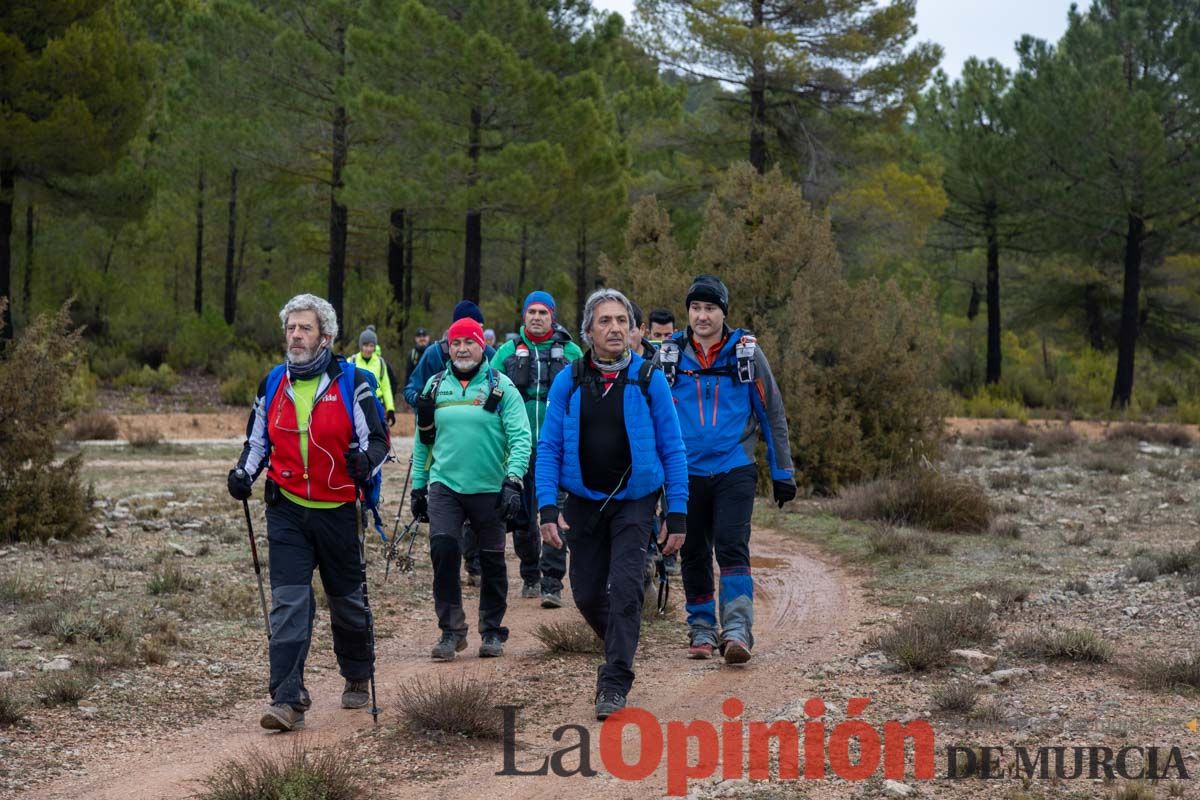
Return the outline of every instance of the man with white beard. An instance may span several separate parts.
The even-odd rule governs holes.
[[[459,571],[464,548],[463,523],[469,521],[478,543],[481,582],[478,617],[481,642],[477,655],[482,658],[502,656],[509,629],[502,625],[507,606],[507,578],[505,560],[505,522],[519,514],[522,507],[522,478],[527,471],[531,448],[530,426],[520,393],[511,380],[486,362],[483,326],[469,316],[454,321],[447,333],[449,367],[429,378],[416,398],[417,434],[413,448],[411,505],[414,517],[429,521],[430,552],[433,566],[433,594],[441,637],[430,653],[434,661],[452,661],[467,645],[468,628],[464,612]]]
[[[311,584],[314,570],[318,568],[328,602],[334,650],[345,685],[340,704],[345,708],[364,708],[369,701],[368,686],[374,663],[364,596],[355,506],[359,488],[369,485],[373,471],[387,456],[386,430],[378,411],[369,375],[331,352],[338,330],[337,316],[329,302],[308,293],[291,298],[280,312],[287,348],[286,362],[272,370],[260,384],[248,425],[245,446],[236,466],[227,477],[228,491],[238,501],[251,497],[253,481],[265,466],[268,470],[265,492],[271,597],[269,657],[271,702],[259,721],[265,729],[288,731],[301,728],[311,700],[304,684],[304,667],[311,639],[316,602]]]

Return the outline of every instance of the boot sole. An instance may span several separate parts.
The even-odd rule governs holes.
[[[493,658],[503,656],[503,648],[497,650],[481,647],[478,652],[478,657],[483,658]]]
[[[266,712],[262,716],[260,720],[261,727],[268,730],[274,730],[284,732],[299,730],[304,728],[304,720],[300,719],[294,723],[290,723],[278,716],[270,712]]]
[[[341,707],[344,709],[358,709],[365,708],[370,702],[369,697],[365,697],[361,701],[355,700],[348,701],[344,696],[341,702]]]
[[[743,645],[739,642],[732,641],[725,644],[724,652],[724,660],[726,664],[743,664],[749,661],[752,656],[751,652]]]
[[[698,660],[707,660],[712,658],[712,650],[693,650],[689,649],[688,656],[689,659]]]
[[[561,608],[563,605],[561,599],[548,599],[543,597],[541,604],[541,608],[550,609]]]

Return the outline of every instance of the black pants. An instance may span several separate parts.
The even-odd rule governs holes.
[[[353,502],[331,509],[309,509],[283,497],[266,511],[272,609],[270,615],[273,634],[269,644],[270,678],[269,687],[273,702],[303,708],[304,668],[311,640],[316,604],[312,583],[313,572],[318,569],[329,606],[333,645],[342,676],[349,680],[363,680],[371,675],[373,656],[369,643],[366,612],[361,589],[361,559]]]
[[[468,520],[477,540],[481,577],[479,628],[481,635],[497,634],[505,641],[509,632],[502,624],[507,605],[507,576],[504,558],[505,532],[496,507],[497,493],[458,494],[439,482],[429,485],[428,508],[430,523],[430,548],[434,574],[433,591],[439,627],[442,631],[465,637],[468,629],[462,603],[460,567],[464,548],[463,523]]]
[[[567,541],[570,552],[570,581],[575,604],[589,625],[604,642],[605,664],[601,667],[597,689],[614,690],[626,696],[634,680],[633,661],[640,634],[641,615],[644,596],[643,570],[657,492],[644,498],[628,501],[611,501],[600,511],[603,501],[590,501],[568,494],[563,515],[570,528]]]
[[[757,476],[756,465],[747,465],[713,476],[689,476],[688,531],[681,552],[682,579],[692,643],[703,641],[713,645],[731,638],[752,646],[753,598],[749,543]],[[714,552],[720,571],[720,611],[721,633],[718,640],[713,567]]]

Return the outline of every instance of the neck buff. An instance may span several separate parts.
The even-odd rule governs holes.
[[[524,336],[532,343],[539,344],[549,340],[555,333],[553,326],[551,326],[542,336],[536,336],[530,332],[527,327],[523,327]]]
[[[331,350],[322,344],[317,354],[312,360],[302,365],[288,363],[288,372],[290,380],[303,380],[312,378],[324,373],[328,369],[332,356]]]
[[[621,355],[614,360],[610,361],[601,360],[593,351],[589,354],[590,362],[594,368],[603,373],[613,373],[620,372],[629,366],[632,357],[632,353],[627,347]]]
[[[479,371],[483,362],[481,361],[472,368],[465,371],[461,371],[451,362],[450,366],[453,375],[460,381],[469,381],[475,377]]]

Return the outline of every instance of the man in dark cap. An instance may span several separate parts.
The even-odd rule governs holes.
[[[729,291],[715,275],[699,275],[686,294],[689,327],[664,342],[659,357],[672,388],[687,456],[689,476],[688,535],[680,552],[689,628],[689,658],[710,658],[718,646],[727,663],[740,664],[750,660],[753,643],[753,591],[749,547],[757,474],[755,449],[760,432],[765,437],[775,500],[781,506],[796,495],[783,400],[766,358],[749,331],[729,328],[725,321],[729,308]],[[720,629],[719,633],[712,562],[714,554],[720,569]]]

